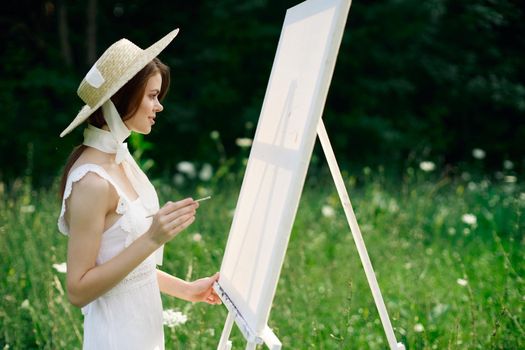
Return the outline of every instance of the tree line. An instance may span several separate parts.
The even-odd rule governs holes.
[[[94,0],[82,1],[51,0],[43,1],[26,0],[4,5],[0,20],[0,70],[0,108],[3,118],[0,128],[0,180],[9,181],[30,171],[41,184],[49,184],[55,179],[72,147],[81,142],[81,129],[63,139],[57,136],[83,106],[76,94],[78,84],[99,55],[113,42],[125,36],[144,49],[174,28],[181,28],[179,36],[159,57],[171,67],[172,85],[155,130],[143,140],[137,137],[133,143],[144,151],[143,156],[155,160],[154,174],[172,173],[180,160],[192,160],[214,164],[245,152],[236,145],[236,139],[253,137],[286,9],[301,1],[252,0],[242,1],[225,0],[180,2],[135,0],[123,2]],[[500,169],[504,161],[511,161],[516,172],[523,169],[525,160],[525,78],[525,20],[520,2],[505,0],[454,1],[446,0],[382,0],[378,1],[353,1],[323,117],[340,162],[349,167],[382,165],[403,168],[414,162],[429,160],[443,166],[472,163],[472,149],[482,149],[486,155],[482,165],[484,170]]]

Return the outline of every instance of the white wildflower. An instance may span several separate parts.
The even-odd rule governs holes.
[[[213,173],[213,169],[211,165],[207,163],[204,163],[199,173],[199,179],[202,181],[209,181],[212,177]]]
[[[466,279],[458,278],[456,282],[457,282],[457,284],[463,287],[467,286],[468,282]]]
[[[504,160],[503,164],[503,168],[506,170],[510,170],[514,168],[514,165],[512,161],[508,160]]]
[[[435,163],[434,163],[430,161],[424,161],[419,164],[420,169],[424,171],[425,172],[430,172],[434,170],[435,170]]]
[[[456,234],[456,229],[454,227],[450,227],[449,229],[448,227],[448,234],[452,236]]]
[[[20,212],[23,213],[33,213],[35,210],[35,206],[33,205],[25,205],[20,207]]]
[[[194,242],[200,242],[202,239],[202,235],[200,233],[197,233],[193,234],[192,238]]]
[[[434,306],[431,313],[434,318],[438,317],[445,313],[449,308],[449,305],[440,303],[438,303],[438,304]]]
[[[324,205],[322,208],[322,215],[325,217],[333,217],[335,215],[335,211],[332,207],[328,205]]]
[[[247,148],[251,146],[253,141],[249,138],[237,138],[236,141],[236,145],[242,148]]]
[[[182,186],[184,184],[185,180],[184,176],[182,174],[178,173],[174,175],[173,180],[174,184],[178,186]]]
[[[517,177],[512,175],[509,175],[504,177],[504,181],[508,183],[515,183],[517,181]]]
[[[179,311],[175,311],[172,309],[167,309],[163,311],[163,324],[170,328],[173,328],[182,324],[186,323],[188,317]]]
[[[188,177],[193,178],[196,176],[196,172],[194,164],[190,162],[186,161],[182,161],[177,164],[177,170],[182,173],[187,175]]]
[[[28,299],[26,299],[21,303],[20,307],[23,309],[28,309],[30,308],[30,304]]]
[[[477,184],[475,182],[469,181],[471,182],[468,182],[467,188],[471,191],[475,191],[477,188]]]
[[[462,221],[466,224],[471,225],[473,226],[477,224],[477,218],[475,215],[468,213],[463,215],[462,216]]]
[[[218,140],[220,136],[219,132],[216,130],[214,130],[210,132],[210,138],[213,140]]]
[[[420,333],[424,331],[424,326],[420,323],[418,323],[414,325],[414,330],[415,332]]]
[[[58,272],[61,273],[66,273],[67,271],[67,266],[66,262],[65,262],[58,264],[56,263],[51,266]]]
[[[479,148],[476,148],[472,150],[472,156],[475,158],[480,160],[485,158],[486,154],[487,153],[483,150]]]
[[[525,192],[521,192],[523,193],[520,193],[520,200],[525,201]]]

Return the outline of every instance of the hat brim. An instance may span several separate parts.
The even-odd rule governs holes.
[[[119,80],[115,83],[97,103],[92,108],[88,105],[83,106],[72,122],[61,132],[60,137],[65,136],[82,123],[99,108],[142,69],[157,56],[162,51],[166,48],[173,39],[177,36],[179,29],[177,28],[166,35],[161,39],[143,51],[121,76]]]

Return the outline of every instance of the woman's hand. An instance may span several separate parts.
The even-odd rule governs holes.
[[[196,202],[191,198],[187,198],[177,202],[167,202],[157,213],[153,218],[152,224],[148,232],[152,241],[159,246],[167,242],[172,239],[178,234],[194,222],[195,218],[196,210],[199,206],[198,202]]]
[[[188,287],[186,296],[188,301],[197,302],[204,302],[210,304],[221,304],[221,301],[219,297],[216,293],[213,288],[213,283],[219,279],[219,271],[212,276],[199,279],[192,282],[188,282]]]

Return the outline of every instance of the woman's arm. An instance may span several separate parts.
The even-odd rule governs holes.
[[[193,302],[205,302],[211,304],[219,304],[222,302],[213,289],[213,283],[218,280],[219,276],[218,272],[212,276],[199,279],[192,282],[188,282],[173,276],[161,270],[157,270],[157,275],[160,291],[174,297]]]
[[[112,195],[114,190],[108,182],[94,174],[88,174],[74,185],[74,190],[68,201],[68,211],[70,234],[68,245],[67,271],[67,285],[69,301],[76,306],[82,307],[106,292],[119,282],[158,248],[192,223],[195,218],[195,210],[198,205],[194,204],[193,200],[188,199],[175,203],[170,202],[161,209],[154,218],[150,229],[119,254],[107,262],[101,265],[96,265],[96,259],[100,248],[100,244],[105,222],[106,213],[116,209]]]

